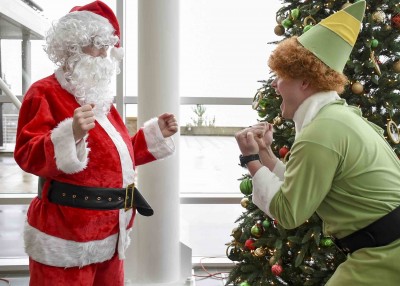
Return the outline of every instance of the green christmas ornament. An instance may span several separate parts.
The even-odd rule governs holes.
[[[371,48],[376,48],[378,46],[379,42],[377,39],[372,39],[370,44]]]
[[[303,33],[304,33],[310,30],[313,26],[314,25],[306,25],[303,29]]]
[[[282,25],[287,29],[293,26],[293,22],[289,19],[286,19],[282,21]]]
[[[328,237],[324,238],[322,238],[320,242],[322,246],[327,247],[329,247],[333,245],[334,243],[332,239]]]
[[[259,226],[255,225],[253,226],[252,226],[251,230],[251,234],[255,237],[257,238],[261,236],[262,232],[262,230]]]
[[[240,286],[250,286],[252,285],[247,282],[248,281],[243,281],[245,282],[240,283]]]
[[[264,118],[267,114],[266,110],[261,110],[257,112],[258,116],[262,118]]]
[[[263,225],[264,229],[268,229],[270,225],[270,224],[269,220],[264,220],[262,223],[262,227]]]
[[[291,10],[291,15],[292,19],[296,20],[296,18],[297,20],[300,14],[300,10],[297,8]]]
[[[263,110],[265,110],[267,106],[267,100],[265,99],[261,99],[259,102],[259,108]]]
[[[252,194],[252,188],[253,188],[251,179],[247,178],[246,178],[242,180],[240,184],[240,190],[244,195],[248,195]]]

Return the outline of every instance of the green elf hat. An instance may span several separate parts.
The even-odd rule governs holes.
[[[298,41],[307,49],[328,66],[341,74],[353,48],[359,33],[364,15],[366,4],[365,0],[361,0],[341,10],[326,18],[298,38]]]

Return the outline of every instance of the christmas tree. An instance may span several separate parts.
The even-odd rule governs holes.
[[[298,228],[287,230],[281,227],[277,221],[267,216],[252,203],[252,186],[251,177],[246,174],[240,180],[240,191],[244,194],[241,204],[245,211],[237,220],[238,226],[232,230],[232,241],[227,244],[227,257],[237,263],[231,272],[228,283],[243,286],[270,285],[325,285],[339,264],[346,258],[334,245],[332,238],[323,236],[322,223],[316,213]],[[344,70],[344,74],[348,77],[349,83],[341,97],[345,99],[349,105],[354,105],[360,107],[364,117],[384,129],[387,140],[397,154],[400,155],[399,143],[400,139],[398,126],[400,113],[400,6],[399,0],[368,1],[362,25],[362,29]],[[317,1],[313,0],[283,1],[283,6],[276,14],[277,25],[274,29],[275,34],[284,39],[295,35],[299,36],[306,32],[323,19],[351,4],[342,0]],[[262,86],[257,90],[252,107],[257,111],[259,120],[273,123],[275,127],[273,148],[275,155],[286,162],[290,156],[290,150],[295,137],[294,123],[281,117],[280,112],[280,98],[271,86],[274,76],[261,82]]]

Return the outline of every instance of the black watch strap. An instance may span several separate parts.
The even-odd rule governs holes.
[[[253,154],[249,155],[245,155],[247,156],[240,155],[239,158],[240,162],[240,166],[245,167],[248,162],[256,160],[260,160],[259,154]]]

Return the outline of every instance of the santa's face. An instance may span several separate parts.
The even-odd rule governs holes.
[[[82,48],[82,52],[79,57],[81,59],[75,63],[73,70],[68,78],[71,90],[77,100],[81,105],[88,104],[94,104],[94,110],[97,115],[103,114],[107,114],[114,99],[114,93],[110,87],[111,80],[118,68],[118,62],[107,56],[107,51],[108,47],[103,47],[99,48],[91,45]]]
[[[104,58],[107,57],[107,51],[109,46],[107,45],[104,46],[100,48],[100,49],[95,46],[91,45],[83,47],[82,48],[82,52],[88,55],[95,57],[100,57]]]
[[[107,57],[107,52],[111,43],[108,39],[102,39],[104,38],[97,36],[93,36],[95,37],[92,37],[90,45],[82,47],[82,52],[88,55],[95,57],[100,57],[104,58]]]

